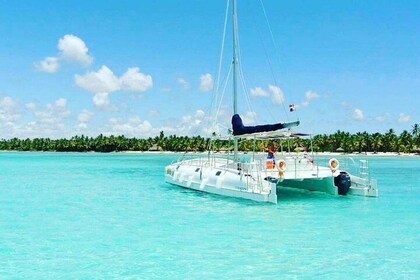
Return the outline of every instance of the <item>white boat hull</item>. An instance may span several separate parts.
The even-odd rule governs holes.
[[[213,159],[209,161],[196,161],[194,160],[181,162],[167,166],[165,174],[165,181],[174,185],[199,191],[226,196],[240,198],[262,202],[266,202],[277,203],[276,184],[268,181],[262,181],[252,176],[250,172],[245,172],[232,167],[233,162],[220,159]],[[256,184],[257,180],[261,184]]]
[[[261,202],[266,202],[277,203],[276,185],[272,183],[273,189],[268,193],[261,193],[244,190],[231,188],[217,187],[197,182],[187,181],[188,180],[182,181],[175,180],[170,176],[165,176],[165,181],[174,185],[194,190],[199,191],[230,197],[241,198]]]
[[[165,181],[174,185],[195,190],[224,196],[247,199],[262,202],[277,203],[277,189],[286,188],[300,189],[323,192],[333,195],[338,195],[338,189],[334,182],[334,177],[338,174],[333,172],[328,168],[316,166],[313,162],[303,157],[301,158],[287,158],[287,165],[294,167],[284,172],[279,172],[278,169],[267,169],[262,164],[263,160],[246,163],[236,163],[231,160],[220,158],[211,158],[188,160],[181,161],[167,166],[165,170]],[[353,195],[370,196],[378,196],[378,192],[376,188],[376,183],[372,184],[356,176],[351,176],[351,185],[347,194]]]

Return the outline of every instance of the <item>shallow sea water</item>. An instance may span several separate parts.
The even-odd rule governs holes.
[[[164,183],[164,167],[180,156],[175,154],[123,154],[23,153],[0,153],[0,279],[64,279],[87,278],[150,279],[420,279],[420,157],[369,157],[372,177],[377,178],[380,192],[380,198],[345,196],[338,197],[314,192],[281,191],[276,205],[223,197],[184,189]]]

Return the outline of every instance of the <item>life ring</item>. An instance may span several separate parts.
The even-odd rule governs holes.
[[[282,160],[279,160],[278,167],[280,171],[280,172],[284,173],[286,169],[286,161],[284,159],[280,159]]]
[[[329,166],[332,172],[333,170],[333,172],[336,171],[339,167],[339,161],[337,159],[333,158],[332,157],[329,161]]]
[[[273,160],[274,159],[267,159],[266,162],[266,169],[273,169],[275,168],[275,164]]]

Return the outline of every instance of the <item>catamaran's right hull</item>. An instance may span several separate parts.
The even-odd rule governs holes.
[[[312,191],[316,191],[323,192],[334,195],[338,195],[338,188],[334,185],[334,181],[332,175],[327,177],[306,178],[298,179],[290,179],[280,180],[277,185],[278,188],[286,187],[289,188],[300,189]]]
[[[299,189],[303,190],[324,192],[333,195],[339,195],[339,188],[336,184],[333,176],[326,176],[324,177],[307,178],[289,179],[279,180],[277,186],[278,189],[285,188]],[[349,175],[351,184],[346,194],[349,195],[365,196],[374,197],[378,197],[378,190],[376,187],[376,181],[368,182],[360,177]]]

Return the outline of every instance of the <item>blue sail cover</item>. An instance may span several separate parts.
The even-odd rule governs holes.
[[[264,132],[274,131],[285,128],[298,125],[299,121],[291,123],[282,123],[272,124],[253,126],[244,126],[241,118],[238,114],[234,114],[232,118],[233,135],[236,136],[240,135],[257,133]]]

